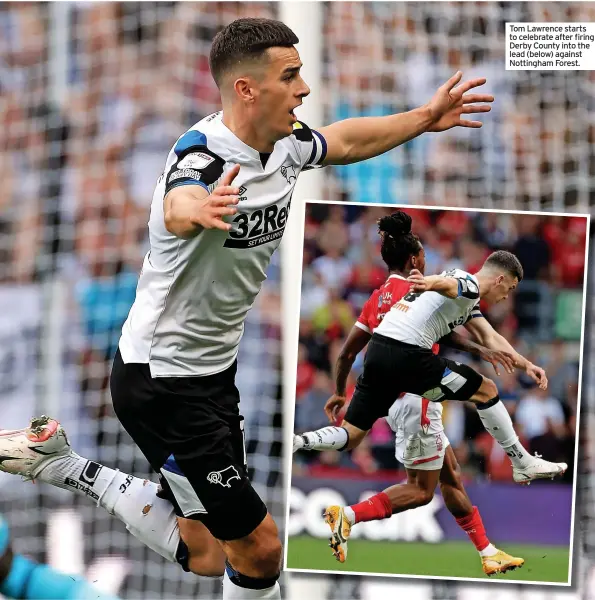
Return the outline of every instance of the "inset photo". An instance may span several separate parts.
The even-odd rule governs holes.
[[[386,575],[411,577],[570,585],[589,225],[589,215],[376,206],[341,203],[310,202],[306,204],[290,500],[288,510],[285,566],[289,571]]]

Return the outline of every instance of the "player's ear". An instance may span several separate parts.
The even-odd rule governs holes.
[[[236,79],[234,83],[234,89],[237,95],[243,102],[252,103],[254,102],[255,98],[254,90],[251,79],[246,77],[241,77]]]

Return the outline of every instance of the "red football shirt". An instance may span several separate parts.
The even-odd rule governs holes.
[[[384,316],[391,308],[409,292],[410,288],[409,282],[401,276],[396,274],[392,274],[381,287],[374,291],[364,305],[355,325],[367,332],[372,334],[375,328],[378,327]],[[432,349],[436,355],[439,349],[439,345],[435,343]]]

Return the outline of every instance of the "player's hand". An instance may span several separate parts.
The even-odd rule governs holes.
[[[236,164],[223,177],[220,184],[214,189],[212,193],[203,200],[197,208],[197,213],[192,221],[206,229],[220,229],[226,231],[231,230],[232,225],[223,220],[223,216],[233,215],[237,213],[237,208],[234,206],[238,204],[240,189],[231,185],[233,181],[238,174],[241,166]]]
[[[331,424],[335,422],[337,417],[338,412],[340,411],[345,404],[347,400],[346,396],[342,396],[335,394],[325,403],[324,411]]]
[[[515,364],[514,356],[508,352],[491,350],[486,348],[479,351],[479,356],[484,360],[491,363],[497,376],[500,376],[499,364],[505,368],[506,372],[510,374],[514,372]]]
[[[475,128],[483,127],[481,121],[463,119],[461,115],[490,112],[491,108],[490,103],[494,101],[494,97],[490,94],[474,93],[466,93],[475,88],[487,83],[485,78],[477,78],[458,85],[462,78],[463,72],[459,71],[440,87],[425,107],[430,111],[432,124],[427,131],[438,132],[444,131],[456,126]]]
[[[548,380],[544,370],[541,368],[531,363],[526,367],[526,372],[538,385],[541,390],[546,390],[548,386]]]
[[[429,282],[420,271],[416,269],[412,269],[407,280],[410,284],[410,291],[417,292],[421,292],[428,291],[429,287]]]

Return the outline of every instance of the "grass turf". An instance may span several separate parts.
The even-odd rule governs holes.
[[[394,574],[451,577],[498,579],[507,579],[521,581],[568,582],[569,548],[553,546],[545,547],[530,545],[503,544],[501,549],[512,555],[524,558],[526,562],[522,568],[489,578],[483,573],[479,556],[470,542],[445,542],[436,544],[413,542],[378,542],[356,539],[349,543],[347,561],[343,564],[336,562],[326,540],[305,536],[289,537],[287,563],[288,568],[320,570],[328,570],[343,572],[390,573]]]

